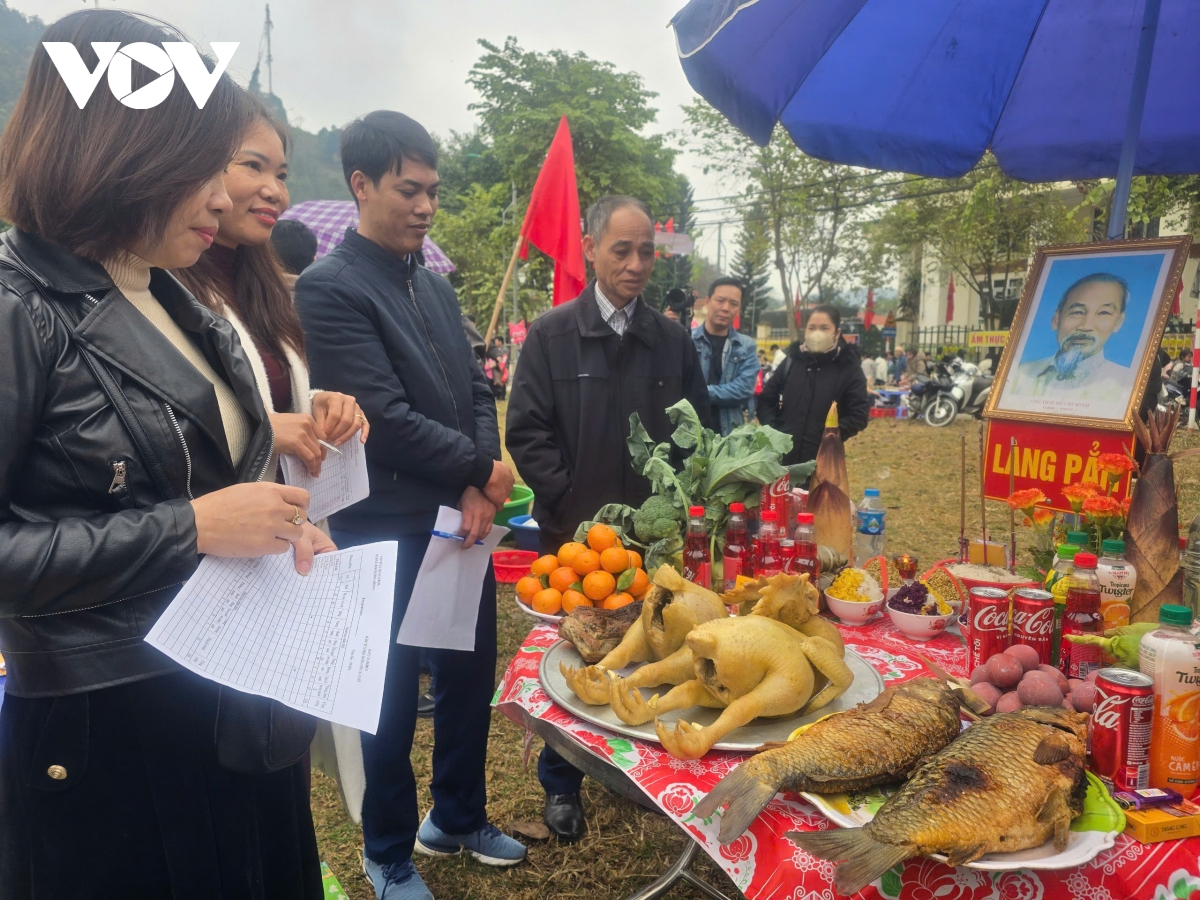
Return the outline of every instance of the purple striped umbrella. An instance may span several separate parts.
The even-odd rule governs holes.
[[[326,255],[343,240],[347,227],[357,227],[359,220],[358,210],[353,201],[313,200],[296,204],[283,213],[280,219],[296,219],[307,225],[317,236],[317,258]],[[423,246],[422,253],[426,267],[432,271],[445,275],[456,271],[456,267],[440,248],[426,235]]]

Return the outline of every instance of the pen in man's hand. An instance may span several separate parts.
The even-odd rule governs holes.
[[[461,541],[465,541],[465,536],[450,533],[438,530],[432,530],[431,535],[433,536]],[[484,542],[481,540],[477,540],[474,542],[476,546],[483,546]]]

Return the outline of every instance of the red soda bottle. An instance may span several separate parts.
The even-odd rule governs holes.
[[[776,512],[771,510],[761,513],[759,532],[757,540],[759,550],[755,575],[759,577],[776,575],[782,571],[782,560],[780,556],[778,516]]]
[[[683,557],[683,575],[685,579],[706,588],[711,588],[711,561],[709,547],[709,540],[705,523],[705,510],[703,506],[691,506],[689,510],[689,521]]]
[[[1092,645],[1076,644],[1066,640],[1069,634],[1102,635],[1104,628],[1104,621],[1100,612],[1101,592],[1097,571],[1097,557],[1091,552],[1079,552],[1074,558],[1074,569],[1071,575],[1066,600],[1066,607],[1062,620],[1062,640],[1059,651],[1058,666],[1061,672],[1069,678],[1085,679],[1090,671],[1101,667],[1100,647]]]
[[[736,589],[737,577],[742,574],[752,576],[752,571],[748,565],[750,553],[747,524],[744,503],[732,503],[729,507],[730,514],[725,531],[725,544],[723,552],[723,590],[728,591]]]
[[[814,514],[801,512],[798,516],[794,535],[795,551],[795,559],[792,570],[796,574],[808,573],[810,584],[816,585],[819,577],[819,563],[814,528]]]

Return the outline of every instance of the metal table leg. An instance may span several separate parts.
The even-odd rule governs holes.
[[[691,872],[690,867],[699,850],[698,844],[688,836],[685,836],[685,846],[681,854],[665,873],[652,883],[636,893],[626,898],[626,900],[655,900],[666,895],[677,882],[682,881],[693,886],[706,896],[715,900],[730,900],[726,896]]]

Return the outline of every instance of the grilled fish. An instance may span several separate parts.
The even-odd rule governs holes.
[[[811,854],[838,862],[833,885],[841,894],[852,895],[908,857],[944,852],[951,866],[965,865],[990,852],[1006,852],[1038,847],[1051,837],[1058,852],[1066,848],[1071,819],[1081,812],[1086,786],[1084,770],[1087,715],[1056,707],[1032,707],[992,717],[967,729],[959,738],[915,769],[909,781],[880,808],[871,822],[860,828],[808,833],[791,832],[786,836]]]
[[[729,805],[721,820],[720,839],[725,844],[740,836],[779,790],[833,793],[856,790],[901,780],[923,759],[940,750],[958,735],[960,700],[950,685],[930,678],[918,678],[885,691],[872,701],[816,723],[792,742],[765,751],[741,764],[701,801],[695,813],[705,819],[720,806]]]

